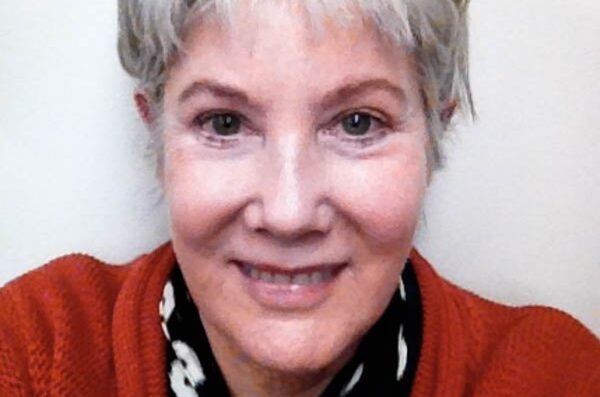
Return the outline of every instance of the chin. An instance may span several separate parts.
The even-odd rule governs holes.
[[[338,331],[333,334],[331,324],[325,324],[322,328],[314,319],[275,321],[260,325],[254,333],[242,335],[241,346],[248,359],[264,368],[268,368],[273,371],[299,375],[307,374],[340,367],[353,352],[361,335],[348,334],[349,327],[334,327]],[[256,338],[250,336],[254,335],[261,335]],[[326,333],[323,328],[328,328]]]

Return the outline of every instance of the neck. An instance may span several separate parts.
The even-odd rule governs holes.
[[[300,374],[278,373],[275,371],[246,364],[244,365],[224,366],[222,369],[232,395],[236,397],[263,396],[282,396],[315,397],[321,395],[335,374],[318,373],[306,374]]]

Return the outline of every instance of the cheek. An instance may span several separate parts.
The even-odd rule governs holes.
[[[346,164],[340,166],[335,176],[337,195],[343,209],[354,222],[356,226],[369,241],[370,245],[398,249],[398,243],[408,244],[412,243],[412,237],[417,220],[419,216],[426,186],[426,164],[424,156],[419,152],[414,152],[416,154],[370,162],[365,162],[355,166]]]
[[[251,176],[243,172],[249,168],[239,164],[231,164],[226,161],[203,161],[181,154],[166,156],[165,161],[165,174],[164,185],[167,198],[172,230],[173,234],[189,243],[194,242],[207,242],[213,240],[230,220],[237,208],[241,208],[249,189],[252,185]]]

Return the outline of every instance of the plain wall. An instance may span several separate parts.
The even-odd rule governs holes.
[[[471,7],[472,55],[472,80],[479,117],[474,124],[459,124],[446,140],[447,167],[435,175],[426,204],[425,219],[417,237],[417,246],[444,276],[481,295],[510,304],[538,303],[566,309],[600,335],[600,3],[596,0],[478,0]],[[168,239],[166,213],[150,161],[145,158],[146,132],[136,116],[131,99],[132,83],[119,66],[116,50],[117,0],[90,2],[59,0],[49,2],[0,0],[0,284],[57,256],[72,252],[86,252],[110,262],[125,262]]]

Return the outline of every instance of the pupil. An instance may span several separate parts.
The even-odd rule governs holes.
[[[213,118],[213,127],[216,132],[221,135],[231,135],[236,134],[239,130],[240,125],[240,121],[238,117],[234,115],[228,114],[223,114],[217,115]]]
[[[343,127],[346,132],[351,135],[364,135],[370,129],[371,123],[371,116],[361,113],[354,113],[348,117],[343,120]]]

